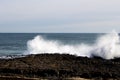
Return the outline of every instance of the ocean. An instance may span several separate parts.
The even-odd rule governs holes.
[[[0,55],[8,55],[23,54],[27,49],[27,43],[28,41],[33,39],[35,36],[39,35],[49,40],[53,40],[57,41],[56,40],[64,44],[69,44],[71,45],[83,43],[90,44],[94,43],[94,42],[99,34],[93,33],[0,33]],[[40,43],[39,45],[41,45]]]
[[[112,33],[107,34],[99,33],[0,33],[0,56],[15,55],[33,54],[50,53],[60,53],[60,54],[64,53],[76,55],[80,56],[84,56],[91,57],[91,55],[96,55],[104,58],[109,59],[113,58],[117,56],[120,56],[117,51],[118,49],[117,50],[116,46],[119,47],[117,38],[119,38],[119,37],[118,33],[114,32]],[[113,54],[115,51],[117,54],[113,56]],[[107,56],[110,54],[108,54],[109,52],[112,56]]]

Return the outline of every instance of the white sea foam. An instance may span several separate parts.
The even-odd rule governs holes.
[[[39,36],[36,36],[33,40],[29,40],[27,43],[27,47],[28,49],[25,53],[29,54],[33,54],[48,53],[58,53],[62,54],[63,53],[71,54],[75,55],[74,54],[78,56],[83,56],[92,57],[93,55],[96,56],[103,57],[101,58],[108,59],[112,59],[116,57],[120,57],[120,46],[119,42],[120,42],[119,36],[117,32],[113,31],[112,33],[109,33],[99,37],[98,38],[94,44],[90,45],[82,43],[83,44],[73,45],[65,45],[59,42],[60,41],[48,40],[44,39],[43,37],[38,35]]]

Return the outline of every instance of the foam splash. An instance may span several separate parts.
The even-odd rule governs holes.
[[[27,45],[28,49],[26,53],[29,54],[33,54],[48,53],[60,53],[60,54],[64,53],[65,55],[65,53],[69,54],[67,53],[74,55],[74,54],[78,56],[86,56],[88,57],[97,56],[101,57],[105,59],[112,59],[116,57],[120,57],[120,53],[119,48],[120,50],[120,46],[119,42],[120,42],[119,36],[117,32],[113,31],[112,33],[109,33],[102,36],[98,38],[94,44],[93,45],[89,45],[82,43],[83,44],[73,45],[65,45],[57,41],[49,40],[44,39],[42,36],[36,36],[33,40],[29,40],[27,43]]]

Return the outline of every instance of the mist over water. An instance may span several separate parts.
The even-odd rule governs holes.
[[[27,51],[24,53],[29,54],[33,54],[48,53],[58,53],[63,54],[63,53],[75,55],[80,56],[85,56],[90,57],[97,56],[101,57],[105,59],[112,59],[116,57],[120,57],[120,53],[119,48],[120,50],[120,46],[119,41],[120,43],[119,34],[116,32],[114,31],[112,32],[101,36],[96,39],[95,43],[91,44],[81,43],[75,44],[77,45],[72,44],[72,45],[67,44],[63,44],[63,43],[57,40],[50,40],[46,39],[39,35],[37,36],[33,39],[28,41],[27,44]]]

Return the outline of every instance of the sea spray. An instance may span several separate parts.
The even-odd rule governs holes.
[[[31,54],[46,53],[61,53],[59,54],[65,53],[74,54],[82,56],[86,56],[87,55],[88,57],[88,54],[85,53],[88,53],[90,51],[91,47],[87,45],[83,44],[77,45],[64,45],[60,42],[59,41],[47,40],[45,39],[41,36],[36,36],[33,40],[29,40],[27,44],[28,50],[26,53]]]
[[[27,42],[27,46],[28,50],[24,53],[30,54],[34,54],[47,53],[61,53],[59,54],[65,53],[74,55],[75,53],[78,56],[85,56],[90,57],[97,56],[101,57],[105,59],[112,59],[116,57],[120,57],[120,53],[119,48],[120,50],[120,46],[119,42],[120,42],[119,36],[117,32],[113,31],[114,32],[103,35],[99,37],[98,38],[94,44],[90,45],[82,43],[81,45],[81,43],[76,45],[65,45],[60,42],[61,41],[49,40],[45,39],[41,36],[39,35],[34,38],[35,39],[30,40]]]
[[[101,57],[105,59],[112,59],[116,57],[120,57],[120,53],[119,48],[120,50],[120,46],[119,41],[120,43],[119,34],[117,32],[113,31],[112,33],[109,33],[102,36],[97,39],[95,44],[92,46],[93,48],[91,52],[89,53],[92,57],[92,55]]]

